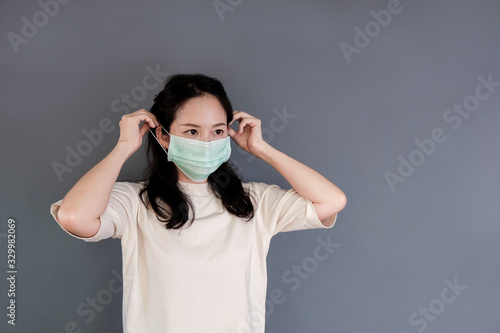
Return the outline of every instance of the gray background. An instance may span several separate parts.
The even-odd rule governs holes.
[[[231,8],[219,16],[212,1],[72,1],[59,7],[57,12],[44,23],[41,5],[35,1],[7,1],[0,3],[1,125],[1,207],[0,242],[2,275],[7,276],[7,219],[15,219],[17,240],[16,327],[7,324],[7,279],[0,278],[1,332],[97,332],[118,332],[121,328],[121,293],[110,293],[108,285],[121,269],[120,240],[87,243],[68,236],[49,215],[50,204],[62,198],[78,179],[109,153],[119,137],[119,117],[140,108],[149,108],[160,86],[139,95],[148,66],[171,74],[200,72],[222,79],[235,109],[243,110],[261,119],[268,143],[317,170],[344,190],[349,201],[333,229],[284,232],[273,238],[268,258],[268,296],[274,289],[282,292],[281,304],[268,302],[267,332],[500,332],[499,197],[500,87],[496,87],[460,125],[443,119],[448,109],[474,95],[480,76],[500,82],[499,1],[457,1],[401,0],[399,11],[379,32],[370,11],[387,10],[388,1],[220,1]],[[66,164],[67,146],[74,149],[86,139],[82,131],[96,129],[105,117],[115,126],[78,164],[58,179],[52,163]],[[447,138],[433,149],[405,180],[390,187],[384,175],[387,171],[397,174],[401,159],[418,158],[416,140],[429,139],[436,128],[441,128]],[[246,180],[273,183],[289,189],[287,182],[268,165],[243,153],[233,145],[233,156]],[[367,24],[372,30],[369,44],[347,59],[340,47],[342,42],[355,46],[355,26],[363,30]],[[145,154],[141,149],[124,164],[119,180],[139,177],[144,166]],[[33,24],[35,15],[40,28],[15,49],[7,34],[22,36],[23,17]],[[323,262],[314,259],[314,249],[329,238],[339,247]],[[135,90],[137,107],[125,107],[114,113],[112,101]],[[91,318],[88,302],[99,295],[105,302]],[[454,296],[445,281],[462,285]],[[290,274],[294,266],[304,266],[302,276]],[[285,109],[290,118],[283,121],[276,115]],[[301,282],[296,289],[284,275]]]

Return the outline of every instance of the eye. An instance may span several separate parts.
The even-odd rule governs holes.
[[[220,129],[218,129],[214,132],[218,135],[220,135],[224,133],[224,130]]]
[[[186,130],[188,131],[184,132],[192,135],[196,135],[197,134],[197,130],[193,129],[189,129],[191,130]]]

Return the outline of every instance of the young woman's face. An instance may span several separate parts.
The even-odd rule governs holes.
[[[193,98],[189,100],[178,110],[177,115],[170,127],[170,133],[175,136],[202,141],[212,141],[226,138],[228,136],[227,127],[227,117],[224,109],[216,97],[207,94],[203,96]],[[162,133],[160,141],[164,147],[168,149],[169,141],[169,135]],[[179,180],[188,182],[192,182],[179,170]],[[161,133],[159,130],[157,134]]]

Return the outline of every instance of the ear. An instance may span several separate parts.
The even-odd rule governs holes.
[[[156,135],[158,139],[158,140],[161,144],[161,145],[167,149],[168,149],[169,145],[170,138],[168,134],[164,134],[162,131],[162,130],[161,126],[157,126],[155,129]]]

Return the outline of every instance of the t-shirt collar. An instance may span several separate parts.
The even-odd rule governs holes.
[[[187,195],[192,196],[205,196],[210,195],[211,191],[208,181],[204,183],[190,183],[186,182],[178,181],[179,186]]]

